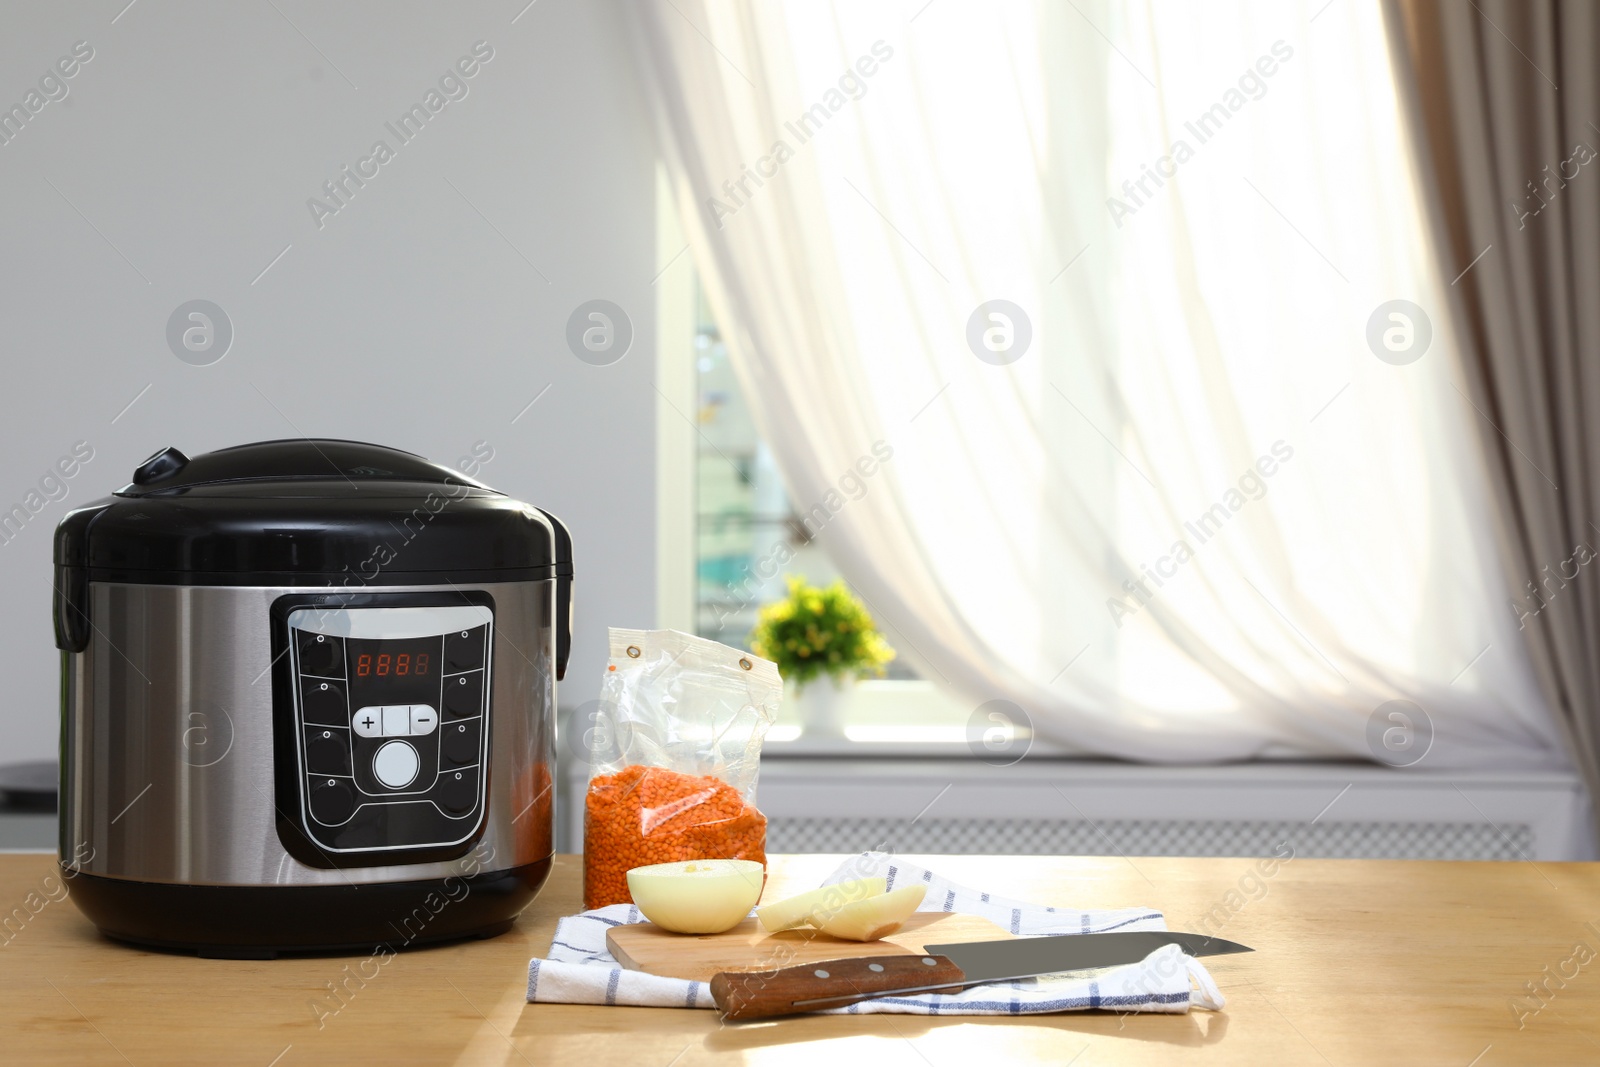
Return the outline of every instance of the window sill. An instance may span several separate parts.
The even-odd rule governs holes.
[[[806,727],[791,693],[787,693],[777,721],[769,732],[762,751],[773,757],[835,757],[954,758],[993,757],[993,751],[982,747],[986,736],[1002,744],[1002,755],[1010,753],[1044,756],[1068,756],[1081,753],[1074,749],[1032,737],[1027,725],[1006,723],[1002,735],[996,735],[997,723],[927,680],[872,680],[860,681],[838,699],[837,728],[828,732]]]

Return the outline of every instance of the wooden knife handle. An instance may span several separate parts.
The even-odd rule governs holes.
[[[890,955],[830,960],[773,970],[717,973],[709,983],[714,1002],[728,1020],[741,1020],[803,1013],[822,1010],[912,989],[922,992],[956,992],[966,983],[963,971],[946,956]],[[805,1003],[822,999],[826,1003]]]

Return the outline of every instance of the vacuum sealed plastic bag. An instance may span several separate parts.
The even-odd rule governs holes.
[[[606,735],[591,751],[594,763],[585,801],[584,908],[631,902],[625,874],[633,867],[676,861],[721,858],[765,861],[766,818],[754,807],[761,745],[779,710],[783,686],[775,664],[738,649],[676,631],[610,630],[610,661],[602,687],[601,710]]]

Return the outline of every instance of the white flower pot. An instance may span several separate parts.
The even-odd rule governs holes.
[[[856,680],[851,674],[841,678],[826,676],[812,680],[796,693],[791,687],[791,700],[801,722],[804,737],[809,739],[820,738],[843,737],[844,716],[849,697],[854,691]]]

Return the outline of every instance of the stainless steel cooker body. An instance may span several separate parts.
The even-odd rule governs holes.
[[[466,869],[487,870],[523,867],[552,855],[552,776],[555,673],[554,580],[481,585],[494,604],[489,673],[485,814],[457,858],[381,864],[377,854],[328,855],[325,867],[301,862],[285,846],[278,824],[303,818],[277,790],[277,772],[300,753],[280,751],[274,737],[288,649],[274,651],[272,607],[285,598],[324,596],[329,587],[194,586],[91,583],[92,633],[84,652],[63,654],[63,779],[60,850],[64,867],[106,878],[199,886],[333,886],[447,878]],[[460,599],[462,586],[383,586],[378,598],[417,593]]]

